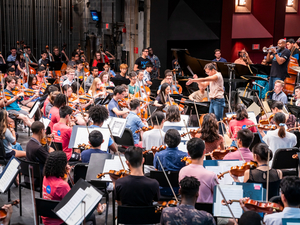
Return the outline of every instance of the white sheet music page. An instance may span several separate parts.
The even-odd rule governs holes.
[[[241,166],[243,163],[243,161],[218,161],[218,164],[220,168],[220,172],[224,173],[222,172],[228,171],[234,166]],[[222,184],[232,184],[234,181],[232,177],[231,177],[229,173],[228,173],[224,175],[225,176],[221,178],[223,179],[219,179],[219,183]],[[243,182],[244,177],[243,176],[238,178],[241,182]]]
[[[126,119],[121,118],[113,117],[110,122],[109,125],[113,136],[115,136],[121,138],[124,132],[126,124]]]
[[[105,172],[109,172],[111,170],[115,170],[117,171],[123,169],[123,167],[120,160],[118,156],[114,156],[116,157],[113,159],[106,159],[105,162],[103,170],[104,174]],[[113,181],[109,178],[111,177],[107,174],[101,178],[101,181]],[[126,164],[124,159],[122,159],[125,169],[128,170],[128,168],[127,164]]]
[[[87,193],[81,188],[80,187],[77,191],[68,202],[68,203],[55,213],[64,221],[66,221],[70,216],[76,208],[78,206],[79,206],[83,199],[86,197]]]
[[[227,201],[230,200],[238,200],[242,198],[243,198],[243,186],[241,185],[221,185],[220,183],[220,187]],[[224,217],[228,217],[231,218],[232,216],[227,206],[226,205],[222,205],[221,202],[223,198],[217,186],[216,189],[217,191],[215,197],[214,195],[213,212],[214,216]],[[235,202],[230,205],[230,207],[233,213],[236,218],[240,218],[243,212],[241,207],[240,206],[239,202]]]
[[[97,203],[101,200],[102,196],[99,192],[98,192],[91,186],[92,187],[88,187],[84,190],[87,194],[80,204],[78,205],[69,218],[65,222],[69,225],[76,225],[81,223],[84,219],[91,211]]]
[[[0,180],[0,191],[1,193],[5,192],[8,186],[9,185],[16,174],[17,172],[18,174],[18,167],[20,163],[14,158],[10,161],[10,163],[5,167],[7,167],[5,171]]]

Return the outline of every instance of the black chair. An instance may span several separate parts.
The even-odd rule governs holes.
[[[0,139],[0,164],[6,166],[9,161],[9,160],[6,159],[6,155],[5,150],[3,143],[3,141],[4,140]],[[8,198],[8,202],[12,201],[11,200],[11,198],[10,195],[11,197],[10,189],[7,190]]]
[[[117,145],[126,146],[126,147],[133,146],[134,146],[134,141],[132,132],[129,128],[125,128],[124,132],[121,138],[114,136],[114,139]],[[117,149],[121,152],[125,152],[126,148],[122,147],[120,147]]]
[[[259,133],[254,133],[254,137],[252,142],[249,148],[252,152],[252,149],[256,144],[261,143],[261,140],[258,134]]]
[[[60,201],[48,200],[41,198],[35,198],[36,204],[37,217],[43,216],[44,217],[48,217],[54,219],[60,219],[53,211],[53,209],[57,206]]]
[[[81,178],[85,180],[87,172],[88,167],[88,163],[77,163],[74,168],[74,183],[75,183]]]
[[[117,219],[118,217],[117,224],[155,224],[160,223],[160,219],[161,213],[155,213],[155,206],[118,206]]]
[[[299,152],[299,149],[294,147],[295,148],[287,148],[277,149],[273,158],[272,167],[272,168],[281,170],[283,174],[283,176],[298,176],[298,168],[299,160],[291,158],[293,157],[291,156]]]
[[[170,187],[168,182],[163,172],[164,171],[150,171],[150,178],[157,180],[159,184],[159,186],[164,188],[168,187],[168,188]],[[178,179],[179,171],[166,171],[167,176],[173,189],[175,188],[179,188],[179,184]],[[162,196],[161,194],[159,201],[166,201],[173,200],[174,198],[174,196]]]
[[[294,130],[290,131],[290,132],[296,135],[297,139],[297,143],[295,147],[298,147],[299,149],[300,145],[300,132],[297,130]]]
[[[42,178],[41,173],[40,166],[38,162],[35,162],[27,161],[23,159],[17,159],[21,162],[20,167],[21,168],[19,172],[19,190],[20,208],[20,216],[22,216],[22,191],[21,193],[22,187],[24,188],[31,189],[30,183],[28,182],[21,182],[21,174],[29,178],[29,166],[30,164],[33,168],[33,174],[35,185],[35,191],[40,192],[40,198],[42,198]]]
[[[145,160],[144,165],[154,166],[153,165],[154,156],[153,153],[145,153],[147,154],[143,154],[143,156]]]

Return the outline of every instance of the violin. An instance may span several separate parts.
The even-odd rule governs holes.
[[[142,153],[145,154],[149,152],[152,152],[154,154],[157,152],[159,152],[166,149],[166,146],[164,145],[162,145],[158,147],[154,146],[152,146],[150,150],[147,150]]]
[[[78,148],[86,150],[86,149],[90,149],[92,147],[88,144],[83,144],[85,143],[81,144],[78,144]]]
[[[252,161],[251,162],[247,162],[245,163],[241,166],[236,166],[230,167],[232,168],[228,171],[226,171],[222,173],[217,176],[219,180],[220,179],[223,178],[225,174],[229,173],[230,172],[235,176],[241,177],[239,176],[244,176],[245,171],[251,168],[255,168],[257,167],[257,163]]]
[[[192,162],[190,157],[186,157],[186,156],[182,158],[181,161],[181,162],[185,162],[189,164],[193,163]]]
[[[151,126],[148,127],[143,127],[140,129],[135,131],[135,133],[140,133],[141,131],[145,131],[143,132],[151,130],[154,128]]]
[[[118,100],[118,105],[122,108],[129,108],[129,107],[125,99],[124,98],[120,100]]]
[[[266,213],[268,214],[276,212],[280,212],[283,210],[283,206],[277,203],[267,202],[260,202],[255,200],[249,199],[245,200],[243,200],[243,202],[246,208],[252,211]],[[229,200],[228,199],[227,204],[231,204],[234,202],[239,202],[239,200]],[[222,205],[224,205],[226,204],[224,200],[221,201]]]
[[[166,201],[162,202],[162,203],[161,205],[156,207],[155,209],[155,213],[161,213],[164,208],[169,207],[178,207],[176,206],[180,203],[175,200],[171,200],[167,202]]]
[[[216,149],[211,152],[213,158],[217,160],[222,160],[225,156],[227,154],[231,152],[237,151],[238,150],[237,147],[233,146],[228,148],[227,148],[224,150]],[[210,153],[206,153],[205,156],[210,156]]]
[[[255,126],[259,129],[267,131],[271,130],[275,130],[277,128],[276,125],[265,125],[260,124],[256,125],[247,125],[246,128],[249,128]]]
[[[0,220],[4,220],[7,216],[7,211],[4,209],[0,208]],[[7,204],[11,204],[13,206],[14,205],[18,205],[20,201],[21,200],[15,200],[12,202]]]
[[[236,115],[232,115],[229,119],[229,117],[224,117],[223,120],[224,123],[229,123],[231,120],[236,119]]]
[[[194,137],[197,133],[200,133],[201,129],[202,128],[197,128],[199,129],[194,130],[196,129],[192,129],[188,132],[181,134],[181,137],[184,137],[189,134]]]
[[[292,157],[294,159],[299,159],[298,154],[293,154]]]
[[[271,123],[270,122],[273,118],[275,114],[273,114],[268,117],[270,118],[259,120],[259,123],[263,125],[267,125]]]
[[[43,137],[40,142],[44,147],[47,143],[47,142],[51,142],[52,141],[52,137],[50,136],[45,136],[47,137]]]
[[[97,175],[97,178],[101,178],[105,175],[107,174],[117,176],[118,178],[122,178],[128,175],[130,175],[130,172],[126,170],[122,169],[118,171],[114,170],[110,170],[109,172],[101,173]]]

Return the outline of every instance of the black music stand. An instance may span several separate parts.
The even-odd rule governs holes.
[[[269,76],[270,74],[271,66],[268,66],[260,64],[250,64],[249,66],[251,70],[253,73],[254,74],[258,74],[267,75]]]
[[[7,64],[0,64],[0,70],[2,73],[6,73],[8,66]]]
[[[104,71],[104,68],[103,68],[105,64],[106,63],[97,63],[98,72],[99,71]]]
[[[53,84],[56,80],[55,78],[47,78],[48,84],[49,82],[52,86]]]
[[[248,108],[254,101],[252,99],[241,96],[239,96],[244,105]]]
[[[111,100],[113,96],[113,94],[111,93],[109,93],[106,98],[101,101],[98,103],[96,104],[104,105],[108,104]]]
[[[290,111],[292,115],[293,114],[297,119],[297,121],[299,121],[300,115],[300,107],[298,106],[293,105],[289,104],[286,104],[288,111]]]
[[[195,105],[196,105],[198,113],[199,114],[205,114],[209,112],[209,110],[210,102],[200,102],[202,103],[190,101],[186,100],[186,101],[182,103],[180,100],[175,99],[175,102],[179,104],[182,104],[187,105],[188,108],[186,112],[186,115],[189,115],[196,114]]]
[[[181,94],[170,94],[169,96],[175,100],[175,99],[182,100],[180,99],[184,96]]]
[[[51,71],[55,70],[53,71],[60,71],[63,64],[62,62],[49,62],[49,70]]]

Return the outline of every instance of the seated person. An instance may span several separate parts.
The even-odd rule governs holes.
[[[151,79],[151,75],[150,75],[153,69],[153,64],[151,62],[147,62],[146,65],[146,67],[144,71],[144,75],[143,80],[145,85],[149,87],[152,85]]]
[[[233,62],[236,64],[241,64],[246,66],[250,64],[253,64],[246,50],[244,49],[240,50],[238,53],[238,57],[240,57]]]
[[[120,73],[115,76],[116,79],[121,79],[125,80],[129,78],[127,74],[126,74],[128,69],[128,65],[123,63],[123,64],[120,65]]]
[[[272,100],[277,101],[279,101],[283,103],[283,104],[287,104],[287,95],[283,92],[283,88],[285,84],[284,81],[280,80],[276,80],[274,86],[274,91],[272,96]]]
[[[105,65],[103,67],[104,70],[100,73],[100,77],[101,75],[101,74],[105,72],[109,73],[110,78],[111,77],[115,77],[115,75],[116,75],[114,71],[112,70],[111,69],[109,64],[105,63]]]
[[[214,188],[216,184],[217,177],[215,173],[207,170],[203,166],[203,161],[205,156],[204,152],[205,148],[205,144],[201,139],[197,138],[191,138],[187,143],[187,147],[188,153],[191,158],[191,164],[188,165],[182,168],[179,173],[179,182],[187,176],[191,176],[196,178],[201,184],[199,189],[199,193],[197,196],[197,202],[206,203],[213,203],[213,196]]]
[[[234,152],[229,153],[222,159],[225,160],[245,160],[246,162],[253,161],[253,155],[249,148],[253,140],[254,136],[252,132],[248,129],[242,129],[237,132],[237,144],[238,150]]]
[[[82,82],[84,75],[85,77],[85,73],[83,67],[83,63],[81,61],[77,61],[76,64],[75,77],[76,79],[80,79]]]
[[[282,179],[282,171],[277,169],[269,168],[267,163],[268,161],[268,151],[269,153],[269,160],[271,160],[273,156],[272,152],[267,145],[263,143],[259,143],[254,146],[252,150],[253,152],[253,158],[255,162],[259,165],[255,168],[246,170],[244,174],[244,178],[243,182],[254,183],[262,183],[264,188],[266,188],[266,182],[268,167],[269,169],[269,179],[270,185],[268,197],[271,198],[274,196],[278,195],[279,189],[279,185],[278,187],[274,184]],[[240,182],[237,176],[234,176],[230,171],[230,174],[235,182]]]
[[[72,85],[73,82],[75,82],[75,70],[73,69],[69,69],[68,68],[67,73],[66,75],[67,79],[63,81],[62,86],[68,85]]]
[[[128,166],[131,174],[115,181],[115,194],[118,205],[131,206],[149,206],[153,205],[153,200],[157,202],[160,197],[159,190],[159,185],[157,181],[144,176],[143,170],[143,166],[144,160],[141,148],[137,147],[130,146],[125,152],[126,163]]]
[[[147,124],[145,120],[144,123],[138,115],[140,112],[140,101],[137,99],[132,99],[130,103],[130,107],[131,111],[129,113],[127,117],[126,124],[126,128],[129,128],[132,132],[135,146],[137,146],[141,147],[142,145],[143,144],[139,142],[140,138],[140,133],[142,133],[143,132],[137,133],[134,132],[144,127],[148,125]]]
[[[264,221],[266,225],[268,225],[281,224],[282,218],[296,218],[300,219],[300,208],[299,210],[300,204],[300,179],[299,177],[291,176],[287,176],[282,179],[280,186],[281,192],[281,199],[283,203],[284,207],[283,211],[278,213],[266,214],[264,217]]]
[[[261,225],[263,224],[262,219],[262,218],[257,212],[251,211],[247,211],[243,213],[239,220],[239,225]]]
[[[59,91],[58,87],[57,87],[53,85],[49,86],[48,86],[45,91],[44,93],[44,97],[47,93],[48,95],[43,104],[43,106],[42,111],[45,117],[49,117],[48,116],[49,113],[50,109],[46,115],[46,107],[49,102],[49,98],[50,98],[52,93],[56,91]],[[54,100],[53,101],[54,103]],[[53,106],[53,103],[52,104]]]
[[[177,130],[181,130],[181,127],[183,127],[183,122],[182,124],[181,119],[180,112],[178,106],[174,105],[171,105],[168,109],[166,113],[166,121],[164,123],[163,131],[166,132],[167,130],[172,128]],[[187,120],[186,122],[188,122]]]
[[[153,129],[143,133],[143,138],[142,140],[143,146],[146,150],[150,150],[152,146],[158,147],[164,144],[164,140],[165,132],[162,131],[162,128],[164,124],[165,118],[165,117],[164,113],[160,111],[156,111],[156,112],[152,114],[151,119],[151,124],[153,125]]]
[[[7,214],[5,218],[1,219],[0,220],[0,224],[5,225],[10,225],[10,221],[13,211],[12,204],[4,204],[6,205],[2,206],[2,210],[3,209],[5,210]]]
[[[89,118],[93,121],[93,125],[89,126],[92,127],[102,127],[103,124],[105,120],[107,120],[109,116],[108,115],[108,111],[104,106],[100,105],[96,105],[91,107],[88,112],[89,116]],[[110,136],[109,138],[108,144],[108,148],[107,152],[109,153],[110,149],[112,152],[116,152],[117,150],[117,146],[114,142]]]
[[[205,211],[195,209],[195,204],[197,199],[200,192],[200,187],[206,185],[198,181],[195,177],[191,176],[185,176],[179,183],[180,187],[179,192],[181,195],[181,204],[176,207],[167,207],[163,209],[161,216],[161,222],[160,220],[161,225],[174,225],[183,224],[196,225],[201,224],[210,225],[214,225],[216,224],[213,216]]]
[[[93,82],[89,90],[88,89],[88,94],[94,98],[94,99],[99,98],[104,98],[106,95],[106,91],[100,79],[101,78],[96,77],[93,81]]]
[[[2,140],[5,151],[5,157],[8,161],[12,156],[19,157],[24,157],[26,156],[26,152],[13,149],[12,148],[12,144],[15,145],[16,143],[16,137],[15,130],[11,127],[9,127],[8,122],[8,115],[7,111],[3,110],[1,110],[0,113],[0,125],[1,123],[0,130],[0,137]]]
[[[57,95],[54,101],[54,102],[53,106],[49,112],[48,117],[51,121],[50,120],[49,126],[52,132],[53,128],[53,125],[59,122],[60,118],[59,113],[59,108],[66,105],[66,97],[65,95],[60,93],[60,94]]]
[[[110,81],[109,73],[107,72],[103,72],[99,75],[101,76],[99,77],[101,81],[102,86],[105,87],[115,87],[114,83]]]
[[[73,111],[69,106],[63,106],[59,108],[59,114],[60,118],[59,122],[53,125],[53,129],[52,132],[54,135],[54,141],[56,142],[60,142],[62,143],[63,151],[66,153],[68,161],[76,161],[80,160],[80,153],[74,152],[72,154],[72,149],[68,147],[69,145],[71,135],[72,131],[72,127],[68,126],[68,125],[71,121],[71,115]]]
[[[169,98],[170,90],[170,85],[167,83],[165,83],[161,85],[161,90],[157,96],[154,103],[155,106],[160,108],[161,110],[170,100],[170,96]]]
[[[208,101],[208,96],[207,92],[206,92],[204,87],[198,83],[199,90],[198,91],[194,91],[193,93],[188,96],[190,100],[197,102],[201,102]]]
[[[124,112],[118,104],[118,101],[122,100],[125,96],[127,92],[126,93],[126,89],[124,86],[120,85],[121,86],[117,86],[114,90],[114,93],[113,97],[109,103],[108,106],[109,116],[113,117],[117,117],[124,116],[126,117],[128,113],[128,110],[124,110]]]
[[[130,73],[129,76],[130,84],[128,85],[129,93],[129,94],[134,95],[138,92],[139,92],[140,88],[137,84],[137,75],[134,71]]]
[[[93,130],[89,135],[89,143],[91,147],[92,148],[82,151],[81,156],[81,161],[84,163],[89,163],[90,159],[92,153],[102,153],[106,154],[106,152],[101,150],[101,144],[104,142],[103,137],[101,132],[97,130]]]
[[[85,82],[85,91],[89,90],[92,85],[94,79],[98,77],[98,68],[96,67],[92,67],[91,69],[91,73],[87,78]]]
[[[173,94],[175,92],[179,93],[177,88],[175,84],[174,86],[173,79],[173,74],[171,70],[166,70],[165,73],[165,78],[161,83],[161,84],[158,89],[157,94],[159,94],[162,86],[162,84],[167,83],[169,84],[170,88],[169,93]]]
[[[50,116],[49,115],[50,110],[54,107],[54,102],[57,96],[58,95],[62,92],[59,91],[54,91],[53,93],[52,91],[48,97],[49,97],[49,100],[45,108],[44,112],[45,112],[44,116],[46,117]]]

